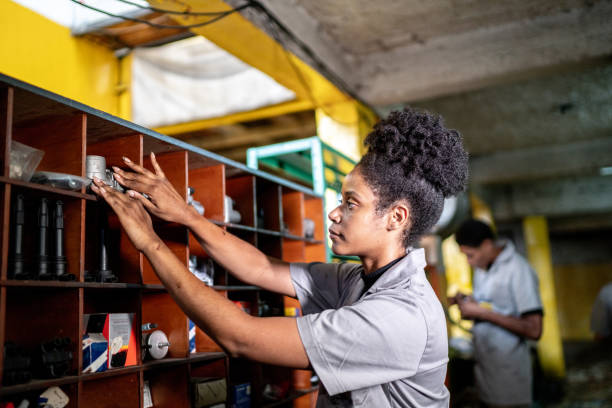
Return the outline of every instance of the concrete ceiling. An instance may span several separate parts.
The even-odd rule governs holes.
[[[495,2],[484,0],[382,0],[374,2],[362,0],[261,0],[262,4],[336,76],[359,98],[383,115],[392,109],[410,104],[442,114],[448,125],[461,131],[471,155],[471,178],[473,187],[489,198],[501,218],[513,219],[532,213],[542,213],[560,218],[612,213],[612,176],[600,175],[602,167],[612,166],[612,0],[512,0]],[[242,14],[270,33],[270,22],[253,8]],[[308,62],[310,57],[287,39],[288,48]],[[547,205],[534,206],[535,200]],[[564,205],[556,206],[555,197]]]

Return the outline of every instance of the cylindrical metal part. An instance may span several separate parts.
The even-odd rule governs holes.
[[[48,200],[46,198],[42,198],[40,204],[38,212],[38,225],[39,229],[38,252],[38,278],[43,280],[51,278],[48,266],[47,243],[47,232],[49,225]]]
[[[147,351],[150,356],[154,359],[161,359],[167,355],[170,344],[166,335],[162,330],[156,330],[149,334],[146,341]]]
[[[66,268],[66,258],[64,255],[64,228],[63,205],[63,201],[56,201],[54,216],[55,240],[55,273],[58,278],[63,279],[67,275]]]
[[[103,156],[91,155],[87,155],[86,158],[86,177],[92,179],[96,177],[102,180],[106,180],[106,161]]]
[[[15,212],[15,221],[14,236],[12,260],[12,267],[9,271],[9,278],[13,277],[18,279],[24,275],[23,241],[23,231],[25,219],[24,200],[23,195],[18,195],[16,199]]]

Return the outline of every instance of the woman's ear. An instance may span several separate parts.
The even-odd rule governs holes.
[[[409,208],[406,204],[402,203],[398,203],[390,209],[387,227],[389,231],[398,229],[403,230],[407,227],[410,221],[410,213]]]

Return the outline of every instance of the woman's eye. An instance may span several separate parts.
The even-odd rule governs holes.
[[[347,202],[347,206],[349,209],[353,209],[355,207],[355,203],[348,201]]]

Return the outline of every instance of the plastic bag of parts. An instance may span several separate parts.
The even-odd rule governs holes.
[[[87,187],[91,182],[91,180],[87,178],[64,173],[50,172],[35,172],[31,179],[32,182],[51,186],[57,188],[75,191],[79,191],[83,187]]]
[[[11,141],[10,162],[10,167],[9,174],[10,178],[17,179],[24,181],[29,181],[44,155],[44,151],[37,149],[13,140]]]

